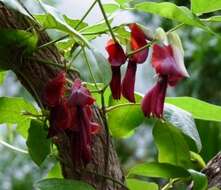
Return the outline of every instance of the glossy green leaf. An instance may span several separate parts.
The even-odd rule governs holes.
[[[24,50],[26,53],[30,53],[34,51],[37,45],[38,40],[37,35],[29,32],[24,31],[24,30],[6,29],[0,29],[0,33],[1,39],[0,47],[15,46],[19,48],[24,48]]]
[[[221,106],[213,105],[195,98],[189,97],[179,97],[175,98],[166,98],[166,102],[174,105],[178,107],[191,113],[194,118],[197,119],[213,121],[221,121]]]
[[[190,169],[187,171],[189,171],[192,177],[193,183],[193,190],[207,190],[208,188],[208,181],[206,175],[200,172]]]
[[[185,169],[181,167],[165,163],[152,162],[150,163],[145,163],[136,165],[132,168],[129,171],[128,176],[130,177],[134,175],[138,175],[142,176],[151,177],[163,178],[167,179],[174,178],[186,178],[190,176],[190,173]]]
[[[17,126],[16,130],[22,135],[25,137],[27,137],[28,128],[30,125],[30,121],[31,121],[30,117],[23,115],[24,112],[28,112],[30,113],[37,114],[37,112],[33,105],[29,103],[22,98],[8,97],[1,97],[0,100],[0,123],[14,124],[18,125]]]
[[[56,163],[53,167],[48,173],[47,178],[63,178],[62,173],[62,169],[59,163]]]
[[[48,133],[43,123],[37,120],[31,120],[30,129],[29,127],[28,134],[28,138],[26,143],[28,148],[29,153],[33,161],[34,161],[39,167],[48,155],[49,155],[50,151],[50,144],[51,142],[49,138],[47,138],[47,135]]]
[[[38,182],[34,185],[37,189],[42,190],[75,190],[96,190],[91,186],[81,181],[74,180],[62,179],[53,178],[49,179],[45,179]]]
[[[120,9],[120,6],[119,5],[115,3],[116,4],[112,3],[106,3],[108,4],[103,4],[104,9],[106,13],[111,14],[115,12]]]
[[[134,179],[126,179],[126,183],[128,188],[130,189],[128,190],[146,190],[144,189],[148,190],[146,189],[151,190],[157,190],[159,189],[157,184],[155,183],[148,182],[140,180]]]
[[[158,3],[154,2],[142,2],[144,3],[139,3],[135,5],[135,8],[139,11],[145,12],[148,13],[156,14],[163,17],[170,19],[186,24],[198,27],[205,29],[207,29],[207,28],[187,7],[180,6],[176,6],[175,4],[167,2]]]
[[[120,99],[122,100],[115,100],[111,98],[110,99],[109,106],[113,106],[109,108],[112,110],[108,113],[108,122],[111,133],[114,137],[118,137],[118,138],[127,136],[136,128],[141,124],[142,124],[145,118],[140,105],[134,104],[128,104],[127,100],[123,98]],[[140,96],[136,96],[137,102],[139,102],[141,97]],[[118,106],[123,104],[127,104],[123,106]]]
[[[182,109],[179,108],[173,105],[169,104],[166,103],[164,107],[164,118],[171,124],[179,129],[186,135],[192,139],[194,141],[198,151],[200,151],[202,147],[201,141],[194,121],[191,114]]]
[[[221,1],[219,0],[208,0],[210,1],[206,0],[191,0],[191,8],[194,13],[205,13],[212,12],[218,10],[220,10],[221,8]]]
[[[189,148],[180,130],[172,126],[166,122],[159,122],[161,121],[157,122],[153,129],[153,131],[154,141],[157,147],[158,151],[158,158],[159,162],[164,163],[168,163],[179,166],[186,167],[188,168],[190,164],[190,157]]]

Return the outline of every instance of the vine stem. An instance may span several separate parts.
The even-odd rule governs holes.
[[[10,149],[24,154],[28,154],[28,151],[21,149],[11,145],[12,144],[9,144],[2,140],[0,140],[0,144],[1,144],[6,147]]]
[[[181,23],[177,25],[166,32],[167,34],[173,32],[177,30],[185,25],[184,23]]]
[[[103,16],[108,27],[108,28],[113,40],[116,42],[117,41],[111,26],[109,22],[105,11],[103,6],[101,2],[101,0],[96,0],[98,3],[101,10]]]

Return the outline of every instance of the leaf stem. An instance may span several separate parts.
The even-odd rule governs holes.
[[[177,25],[166,32],[167,34],[170,33],[171,33],[177,30],[185,25],[184,23],[181,23]]]
[[[105,11],[103,6],[101,2],[101,0],[96,0],[98,3],[104,18],[107,25],[110,33],[112,37],[112,39],[116,42],[117,41],[111,26],[109,22]]]
[[[113,106],[111,106],[107,108],[106,108],[105,112],[106,110],[106,113],[110,112],[123,107],[132,106],[139,106],[142,104],[140,103],[126,103],[124,104],[120,104]]]
[[[1,144],[6,147],[10,149],[24,154],[28,154],[28,151],[21,149],[11,145],[12,144],[9,144],[2,140],[0,140],[0,144]]]

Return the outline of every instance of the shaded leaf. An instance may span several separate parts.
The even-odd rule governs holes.
[[[208,188],[208,181],[206,175],[200,172],[190,169],[187,171],[189,171],[192,177],[193,182],[194,182],[193,186],[193,190],[207,190]]]
[[[157,147],[158,151],[158,158],[159,162],[164,163],[169,163],[171,164],[188,168],[190,164],[190,155],[188,146],[180,130],[172,126],[166,122],[162,122],[158,121],[154,127],[153,130],[154,141]]]
[[[28,134],[28,138],[26,143],[28,148],[29,153],[33,161],[34,161],[39,167],[48,155],[49,155],[50,151],[50,143],[51,141],[47,137],[48,132],[47,132],[43,123],[37,120],[31,120],[30,129],[29,127]]]
[[[40,190],[55,190],[53,189],[60,190],[92,190],[96,190],[91,186],[81,181],[74,180],[62,179],[52,178],[50,179],[45,179],[38,182],[34,185],[34,186]]]
[[[164,179],[177,178],[186,178],[190,176],[190,173],[185,169],[181,167],[172,165],[171,164],[163,163],[152,162],[150,163],[145,163],[136,165],[132,168],[129,171],[128,176],[130,177],[133,175],[137,175],[149,177],[166,178]]]

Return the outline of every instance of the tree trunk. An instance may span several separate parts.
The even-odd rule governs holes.
[[[109,147],[108,149],[107,137],[100,110],[95,107],[94,110],[94,118],[103,126],[100,134],[93,137],[92,151],[93,157],[92,161],[85,167],[79,165],[74,167],[70,158],[71,156],[71,149],[69,141],[65,136],[62,136],[60,140],[56,141],[59,152],[63,175],[66,178],[75,179],[79,179],[89,183],[98,190],[113,190],[124,189],[123,184],[124,178],[116,152],[111,142],[109,143]],[[35,51],[31,56],[23,56],[21,49],[15,45],[7,48],[1,48],[1,35],[0,42],[0,67],[12,70],[17,76],[20,81],[24,86],[28,90],[38,103],[40,106],[42,91],[47,81],[52,78],[61,70],[57,67],[41,63],[42,61],[51,62],[59,64],[64,64],[64,60],[54,45],[51,45]],[[0,0],[0,29],[16,29],[33,31],[33,30],[37,31],[39,40],[38,45],[44,44],[50,41],[50,40],[46,32],[42,31],[40,26],[33,20],[17,11],[10,9]],[[69,74],[69,76],[72,80],[78,76],[74,72]],[[106,165],[105,160],[109,148],[108,165]]]

